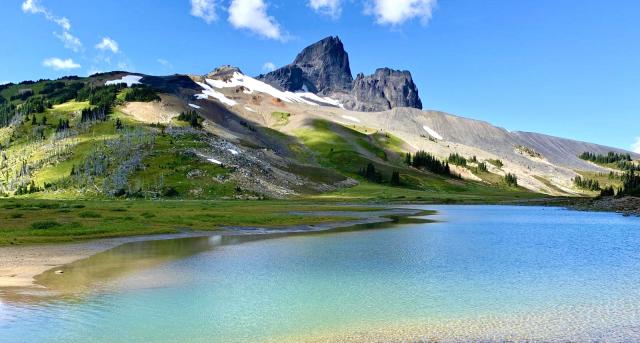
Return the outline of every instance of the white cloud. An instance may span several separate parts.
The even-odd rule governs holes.
[[[54,33],[54,35],[60,39],[64,44],[65,48],[67,48],[75,52],[79,52],[82,48],[82,44],[80,40],[67,31],[63,31],[63,33],[61,34]]]
[[[633,151],[640,154],[640,137],[636,137],[636,140],[634,144],[632,144],[632,147]]]
[[[108,50],[114,53],[118,53],[119,51],[119,47],[118,43],[114,40],[108,37],[104,37],[101,42],[96,45],[95,48],[101,50],[105,51]]]
[[[216,0],[191,0],[191,15],[203,19],[205,22],[210,23],[217,20],[217,16],[216,12],[217,2]]]
[[[174,68],[173,67],[173,66],[168,60],[160,58],[158,58],[157,61],[160,64],[165,68],[170,69]]]
[[[321,14],[329,16],[333,18],[337,18],[341,15],[342,9],[342,0],[309,0],[309,6],[315,11]]]
[[[22,7],[23,12],[28,13],[36,14],[37,13],[44,13],[47,11],[42,7],[40,6],[37,0],[27,0],[23,2]]]
[[[271,62],[268,62],[264,64],[262,68],[264,70],[262,71],[270,72],[275,70],[276,68],[275,64]]]
[[[80,51],[82,48],[82,44],[79,39],[70,33],[71,27],[71,21],[65,17],[59,17],[54,15],[46,8],[40,4],[38,0],[25,0],[22,4],[22,10],[24,13],[35,14],[41,14],[48,20],[55,23],[62,28],[63,32],[62,34],[54,33],[54,35],[62,41],[65,47],[76,52]]]
[[[286,40],[283,36],[280,26],[275,19],[267,14],[267,6],[263,0],[232,0],[229,9],[229,21],[236,29],[246,29],[257,34],[270,39],[281,40]]]
[[[381,24],[398,25],[418,17],[424,25],[431,19],[433,9],[437,4],[437,0],[372,0],[368,5],[365,11],[367,14],[375,16],[377,24]]]
[[[43,61],[43,66],[51,68],[55,70],[67,70],[80,68],[81,66],[73,61],[73,60],[69,58],[64,60],[59,58],[48,58]]]
[[[58,17],[54,15],[47,9],[40,4],[38,0],[25,0],[22,5],[23,12],[33,14],[42,14],[49,20],[57,24],[62,27],[65,31],[69,31],[71,28],[71,23],[67,18],[63,17]]]

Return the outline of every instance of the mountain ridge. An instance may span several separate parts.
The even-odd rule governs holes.
[[[538,193],[567,196],[596,195],[591,191],[578,188],[573,180],[578,177],[599,179],[603,186],[619,186],[621,171],[614,165],[599,165],[578,158],[581,153],[606,154],[611,151],[640,159],[640,155],[616,148],[541,134],[507,130],[481,120],[466,118],[443,112],[397,105],[409,99],[422,106],[409,72],[378,68],[379,78],[358,75],[351,85],[352,91],[359,82],[372,81],[365,89],[382,95],[365,94],[361,103],[348,104],[358,96],[333,88],[348,84],[349,78],[334,78],[336,73],[344,75],[350,69],[346,52],[338,66],[315,74],[294,65],[301,75],[297,85],[288,90],[245,75],[239,68],[226,64],[205,75],[182,75],[156,76],[121,71],[96,74],[86,78],[72,77],[3,86],[0,90],[0,159],[0,173],[9,176],[0,181],[0,194],[15,196],[33,193],[48,196],[89,194],[97,196],[212,198],[285,198],[313,194],[346,194],[357,197],[411,197],[415,199],[453,197],[462,201],[534,196]],[[424,165],[406,162],[424,151],[446,168],[427,169]],[[401,81],[391,82],[396,91],[385,93],[385,78],[397,73]],[[309,61],[327,47],[307,50],[297,61]],[[326,42],[341,51],[338,38]],[[383,98],[389,104],[376,105],[377,97]],[[318,70],[310,61],[306,68]],[[517,186],[507,182],[517,177]]]
[[[422,103],[418,94],[418,90],[408,70],[401,71],[385,67],[379,68],[371,75],[358,74],[356,79],[353,78],[350,67],[349,57],[340,38],[329,36],[303,49],[290,64],[266,74],[260,75],[255,78],[284,91],[308,91],[326,96],[334,97],[341,100],[346,108],[352,110],[371,112],[387,110],[397,107],[410,107],[422,109]]]

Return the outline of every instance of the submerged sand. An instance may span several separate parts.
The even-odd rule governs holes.
[[[146,241],[217,235],[239,235],[294,234],[319,232],[365,224],[391,222],[390,216],[413,216],[418,215],[423,211],[408,209],[391,209],[386,210],[367,212],[334,212],[308,213],[308,215],[329,215],[355,217],[359,219],[346,222],[327,223],[312,225],[302,225],[278,228],[244,227],[228,227],[223,230],[212,232],[191,232],[176,234],[127,237],[104,239],[73,243],[20,246],[10,246],[0,247],[0,288],[17,287],[33,287],[36,276],[50,270],[91,256],[114,248],[127,243]]]

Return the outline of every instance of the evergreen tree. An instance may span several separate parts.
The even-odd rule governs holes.
[[[511,187],[517,187],[518,185],[518,180],[516,175],[514,174],[509,173],[505,175],[504,179],[507,185]]]
[[[410,153],[406,153],[405,158],[405,164],[411,166],[412,164],[412,157]]]
[[[400,175],[398,171],[393,171],[391,176],[390,183],[393,186],[400,186],[401,184]]]

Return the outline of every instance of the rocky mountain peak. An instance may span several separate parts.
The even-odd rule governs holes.
[[[264,75],[259,75],[258,79],[283,91],[307,91],[320,94],[324,96],[332,96],[344,103],[347,109],[362,111],[382,111],[398,107],[411,107],[421,109],[422,104],[410,72],[394,70],[387,68],[378,69],[373,75],[367,76],[360,74],[354,82],[350,67],[349,57],[339,37],[327,37],[303,49],[291,64]]]
[[[383,111],[398,107],[408,107],[422,109],[422,103],[416,86],[409,71],[394,70],[389,68],[380,68],[372,75],[367,76],[359,73],[354,82],[352,92],[353,99],[345,103],[346,108],[357,111],[372,112]]]
[[[231,78],[235,72],[242,74],[242,71],[237,67],[230,65],[224,65],[217,68],[213,71],[206,75],[207,78],[214,79],[222,79]]]
[[[349,58],[342,42],[338,37],[328,37],[304,49],[294,60],[293,65],[299,67],[306,76],[314,85],[318,92],[325,94],[338,90],[350,91],[353,80],[350,67]]]

